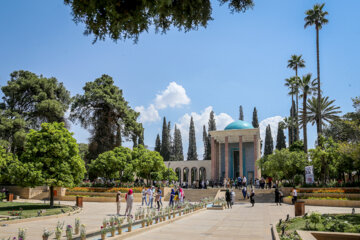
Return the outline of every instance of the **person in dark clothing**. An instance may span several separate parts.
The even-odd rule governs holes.
[[[231,201],[231,195],[229,189],[226,190],[225,198],[227,203],[227,207],[230,208],[232,208]]]
[[[279,204],[281,205],[280,198],[280,192],[278,188],[276,188],[275,191],[275,201],[276,205],[280,205]]]
[[[250,198],[250,203],[252,204],[252,208],[254,206],[255,202],[255,197],[254,199],[255,195],[253,188],[251,191]]]

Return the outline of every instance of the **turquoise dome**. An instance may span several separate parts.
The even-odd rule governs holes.
[[[238,121],[235,121],[226,126],[224,130],[228,130],[243,129],[253,129],[253,128],[252,124],[249,123],[245,121],[240,120],[236,120]]]

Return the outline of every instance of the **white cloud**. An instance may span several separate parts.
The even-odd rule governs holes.
[[[159,120],[160,120],[159,114],[157,110],[153,104],[150,104],[148,108],[146,108],[143,106],[139,106],[135,107],[135,111],[140,113],[140,117],[139,120],[141,123],[150,122],[155,122]]]
[[[278,128],[278,124],[279,122],[284,120],[284,118],[280,116],[274,116],[265,119],[261,121],[259,125],[260,131],[260,136],[263,141],[263,145],[264,147],[265,135],[266,128],[269,123],[271,128],[271,132],[274,142],[274,147],[275,149],[277,133]]]
[[[175,82],[170,82],[166,89],[159,94],[157,94],[155,100],[155,104],[157,109],[163,109],[169,107],[179,107],[183,105],[188,105],[190,102],[190,98],[187,96],[186,91],[183,87]]]
[[[204,150],[202,135],[203,131],[203,124],[208,128],[208,122],[210,113],[213,109],[213,106],[209,106],[199,113],[193,112],[190,114],[186,114],[182,116],[176,124],[181,131],[183,142],[184,157],[186,160],[188,146],[189,130],[190,120],[192,115],[194,121],[196,137],[196,142],[198,155],[198,159],[202,159]],[[230,123],[234,121],[232,117],[225,113],[221,113],[217,115],[215,114],[216,126],[218,130],[222,130]]]

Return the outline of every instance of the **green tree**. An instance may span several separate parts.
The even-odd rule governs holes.
[[[300,97],[304,98],[303,99],[303,106],[301,110],[302,112],[302,119],[300,122],[303,129],[304,152],[307,153],[307,148],[308,150],[307,143],[307,97],[313,93],[316,89],[315,88],[316,84],[316,80],[311,80],[312,75],[310,73],[308,74],[303,76],[299,83],[300,90],[301,92]]]
[[[162,136],[161,148],[160,153],[164,160],[164,161],[168,161],[170,160],[171,146],[170,134],[167,122],[165,116],[163,119]]]
[[[64,123],[42,123],[40,131],[30,130],[30,131],[26,138],[25,150],[21,158],[21,162],[14,164],[10,167],[12,174],[15,178],[11,179],[17,184],[21,186],[32,186],[30,187],[45,185],[50,186],[50,206],[52,207],[54,203],[54,187],[73,187],[83,180],[85,172],[85,166],[79,154],[79,149],[75,139],[73,138],[71,133],[64,127]]]
[[[7,83],[7,85],[1,88],[4,94],[3,98],[4,102],[4,108],[18,114],[28,123],[31,128],[39,129],[42,122],[65,122],[64,114],[68,108],[70,103],[70,94],[63,85],[64,84],[58,82],[56,78],[46,78],[41,75],[39,76],[31,72],[21,70],[19,71],[15,71],[10,74],[10,79]]]
[[[252,124],[254,128],[258,128],[259,126],[257,112],[257,110],[255,106],[253,112]]]
[[[155,145],[155,149],[154,150],[160,153],[161,149],[161,142],[159,134],[158,133],[156,138]]]
[[[314,172],[317,177],[322,180],[323,183],[331,178],[337,177],[336,161],[339,159],[339,146],[332,138],[326,139],[321,135],[320,141],[315,149],[309,149],[310,158],[312,159],[312,163],[314,167]]]
[[[340,143],[339,146],[339,150],[340,156],[339,161],[336,162],[336,169],[342,173],[347,173],[350,179],[348,180],[352,180],[352,172],[355,170],[359,178],[360,174],[360,143]],[[346,174],[342,174],[344,181],[346,180],[345,175]]]
[[[214,111],[211,111],[209,116],[208,125],[208,129],[207,144],[206,142],[207,148],[207,154],[206,159],[211,159],[211,138],[210,131],[216,131],[216,123]]]
[[[174,149],[175,161],[183,161],[184,159],[183,153],[182,138],[180,129],[177,128],[175,124],[174,139]]]
[[[137,137],[141,136],[143,130],[142,125],[136,122],[139,114],[132,109],[124,98],[123,95],[122,90],[115,86],[112,78],[107,75],[103,75],[92,82],[87,82],[83,89],[85,93],[82,95],[78,94],[74,97],[74,101],[71,107],[71,113],[70,117],[73,122],[79,121],[82,127],[89,130],[91,134],[89,146],[89,159],[95,159],[99,154],[113,149],[116,147],[121,146],[122,140],[122,136],[132,140],[135,146],[137,143]]]
[[[9,167],[13,162],[17,162],[17,156],[11,153],[6,151],[6,149],[1,146],[0,147],[0,183],[10,183],[11,175],[11,174],[9,171]]]
[[[88,149],[88,144],[83,143],[79,143],[78,146],[79,150],[79,154],[81,158],[86,164],[89,163],[87,159],[87,156],[89,152]]]
[[[279,122],[278,125],[277,138],[276,145],[276,149],[280,150],[284,148],[286,148],[286,138],[284,132],[284,128],[285,124],[283,122]]]
[[[271,132],[271,128],[269,124],[266,128],[265,137],[265,138],[264,155],[266,156],[272,154],[274,149],[273,142],[272,134]]]
[[[295,151],[300,152],[298,151],[303,151],[304,149],[304,145],[303,141],[299,140],[297,141],[296,141],[291,145],[289,147],[289,151],[293,152]]]
[[[195,129],[194,123],[193,121],[193,117],[191,117],[189,131],[189,143],[188,147],[187,160],[198,160],[196,144]]]
[[[243,109],[242,105],[240,105],[239,110],[239,120],[242,120],[243,122],[244,118]]]
[[[321,30],[323,26],[324,25],[328,23],[328,19],[325,19],[329,12],[323,10],[325,3],[321,4],[315,4],[312,9],[307,10],[306,12],[305,23],[304,28],[307,28],[309,26],[315,25],[316,35],[316,44],[317,66],[317,106],[320,107],[322,99],[321,92],[320,72],[319,45],[319,30]],[[316,125],[317,123],[317,127],[318,141],[322,132],[322,114],[320,108],[317,111],[317,115],[319,115],[315,118],[317,119]]]
[[[296,118],[297,130],[297,139],[299,139],[299,122],[298,124],[299,118],[298,114],[299,112],[299,85],[300,79],[298,76],[298,72],[299,68],[304,68],[305,66],[305,62],[302,58],[302,55],[295,55],[294,53],[288,61],[288,63],[287,67],[293,69],[295,72],[295,89],[294,87],[296,98],[296,108],[297,114]]]
[[[134,170],[132,162],[132,151],[128,148],[120,146],[108,151],[98,155],[99,156],[89,164],[89,172],[92,177],[103,177],[108,180],[116,178],[120,178],[122,182],[123,181],[133,181],[133,176]]]
[[[142,125],[142,123],[140,123],[140,127],[141,131],[140,129],[140,134],[138,138],[138,145],[142,145],[145,146],[144,141],[144,129]]]
[[[209,141],[208,136],[205,125],[203,125],[203,136],[204,150],[203,159],[208,159],[208,156],[211,155],[211,152],[209,155],[209,152],[207,152],[211,149],[208,149],[208,143]]]
[[[140,34],[149,31],[149,29],[154,28],[156,32],[164,33],[173,28],[187,32],[191,30],[196,30],[200,27],[206,27],[211,19],[212,8],[209,0],[194,1],[190,0],[176,1],[169,1],[165,0],[155,1],[146,0],[138,1],[131,0],[117,1],[92,1],[70,0],[64,0],[65,4],[70,6],[72,11],[73,19],[76,24],[81,23],[85,25],[84,35],[89,35],[93,34],[95,36],[94,43],[98,40],[103,40],[107,37],[115,41],[119,40],[132,39],[136,42]],[[253,6],[253,0],[219,0],[220,4],[228,4],[231,12],[244,12]]]
[[[321,115],[321,119],[320,122],[324,127],[326,122],[330,123],[335,120],[339,119],[339,118],[338,114],[341,113],[340,108],[340,107],[334,105],[335,100],[329,100],[329,97],[322,97],[320,107],[318,107],[318,103],[317,98],[313,97],[309,99],[308,100],[306,105],[307,111],[307,121],[313,124],[312,125],[319,122],[319,114],[317,114],[320,108]]]
[[[287,124],[289,129],[289,145],[291,145],[295,140],[294,141],[296,134],[296,122],[297,120],[294,114],[295,113],[294,102],[294,95],[297,94],[297,89],[298,81],[297,77],[293,77],[285,79],[285,83],[284,85],[289,88],[289,93],[288,93],[291,97],[291,103],[292,105],[290,111],[290,117],[291,118],[287,119],[291,121]]]

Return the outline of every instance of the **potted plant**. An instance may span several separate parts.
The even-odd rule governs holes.
[[[18,239],[26,240],[26,229],[22,228],[19,228],[18,231]]]
[[[54,233],[49,231],[50,230],[44,229],[43,231],[43,235],[42,236],[43,240],[48,240],[48,238]]]
[[[112,226],[113,226],[115,222],[115,218],[116,217],[112,216],[109,221],[111,227]]]
[[[117,222],[118,234],[120,235],[122,232],[122,223],[124,222],[124,218],[117,218]]]
[[[101,235],[101,239],[104,240],[105,240],[107,231],[106,227],[102,226],[101,227],[100,233]]]
[[[132,218],[129,217],[127,221],[128,221],[128,232],[131,232],[132,228],[132,224],[133,222]]]
[[[116,228],[115,225],[113,225],[109,227],[109,229],[111,233],[111,237],[114,237],[115,235]]]
[[[72,240],[72,226],[71,225],[67,225],[66,230],[66,236],[67,240]]]
[[[142,219],[141,222],[142,229],[143,228],[145,227],[145,219]]]
[[[57,224],[55,232],[55,238],[58,240],[60,240],[61,236],[63,230],[64,222],[60,223],[62,222],[58,221]]]
[[[76,235],[79,234],[80,230],[80,219],[79,218],[75,218],[75,233]]]
[[[80,229],[80,236],[81,240],[86,240],[86,228],[85,224],[81,224]]]
[[[159,217],[157,214],[155,217],[155,224],[157,224],[158,223]]]
[[[150,226],[151,218],[149,215],[147,218],[147,226]]]
[[[108,221],[105,217],[103,220],[103,228],[106,228],[108,223]]]

